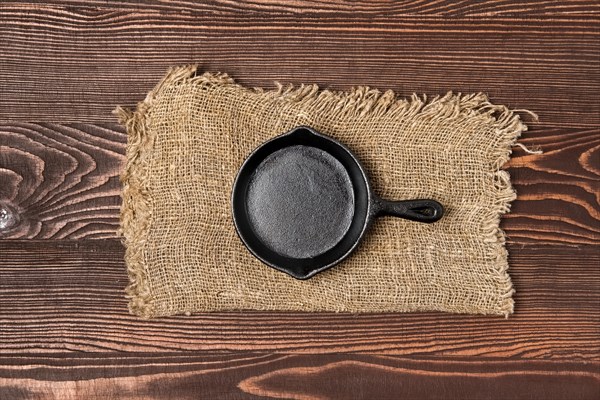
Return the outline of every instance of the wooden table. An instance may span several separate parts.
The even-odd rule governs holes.
[[[600,162],[600,7],[597,1],[382,1],[256,0],[241,5],[235,1],[173,2],[128,0],[119,5],[103,0],[47,1],[3,1],[0,5],[0,203],[0,335],[0,399],[41,398],[73,399],[96,398],[269,398],[317,399],[334,398],[391,399],[461,398],[474,399],[600,399]],[[315,82],[325,87],[347,89],[352,85],[369,85],[401,93],[487,92],[494,102],[537,112],[540,122],[531,121],[522,143],[543,148],[543,156],[529,155],[516,147],[508,168],[519,196],[501,223],[508,236],[512,277],[517,291],[515,314],[509,318],[428,313],[361,315],[246,312],[215,313],[144,321],[128,314],[123,290],[127,282],[121,243],[115,235],[120,202],[119,171],[123,165],[126,136],[110,111],[117,105],[136,105],[172,64],[200,63],[202,69],[227,72],[244,85],[272,87],[272,82]]]

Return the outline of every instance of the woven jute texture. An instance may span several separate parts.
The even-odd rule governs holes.
[[[131,282],[127,289],[131,312],[146,318],[196,312],[246,309],[357,312],[436,310],[451,312],[507,315],[513,312],[512,285],[509,277],[504,235],[499,226],[500,218],[515,197],[508,174],[500,168],[510,157],[511,147],[525,128],[518,115],[505,107],[491,104],[484,94],[448,94],[428,100],[423,97],[399,98],[392,92],[359,87],[345,93],[319,89],[316,85],[276,86],[273,90],[251,89],[240,86],[225,74],[200,73],[195,66],[174,68],[134,111],[120,108],[115,111],[128,131],[127,162],[122,174],[123,190],[121,230],[126,246],[126,262]],[[307,125],[346,144],[365,165],[375,193],[389,199],[433,198],[443,204],[447,214],[436,224],[422,224],[391,217],[378,218],[355,253],[342,263],[303,282],[263,265],[248,252],[237,236],[231,216],[231,189],[238,169],[249,153],[263,142],[300,125]]]

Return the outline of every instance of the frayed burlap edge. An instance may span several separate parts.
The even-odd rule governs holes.
[[[128,137],[126,152],[127,161],[121,176],[123,187],[119,235],[123,236],[126,248],[125,259],[130,282],[126,289],[130,312],[148,319],[154,315],[152,291],[144,258],[146,238],[152,222],[151,190],[147,185],[147,155],[153,148],[154,138],[148,116],[148,112],[165,87],[176,84],[186,84],[203,86],[230,85],[245,94],[297,103],[310,104],[320,111],[341,117],[352,113],[372,118],[388,113],[400,118],[419,116],[437,122],[454,119],[458,116],[472,118],[472,122],[484,122],[492,125],[500,137],[493,156],[493,171],[495,179],[496,203],[485,218],[486,236],[484,241],[488,246],[488,253],[493,261],[493,267],[503,285],[503,302],[497,314],[508,316],[514,312],[513,287],[508,271],[508,255],[505,245],[505,234],[499,227],[501,216],[510,210],[510,204],[516,197],[516,193],[512,187],[509,174],[500,168],[510,159],[512,146],[518,145],[531,153],[539,153],[527,149],[516,141],[527,128],[521,121],[518,112],[527,110],[511,110],[504,106],[491,104],[484,93],[465,95],[449,93],[427,100],[426,96],[420,97],[415,94],[408,100],[397,97],[392,90],[384,92],[366,87],[357,87],[348,92],[322,90],[316,85],[284,86],[276,82],[277,90],[267,91],[258,88],[250,89],[238,85],[227,75],[222,73],[197,75],[197,65],[171,68],[162,80],[133,111],[118,106],[114,112],[126,129]]]
[[[130,284],[126,287],[126,292],[130,300],[129,309],[131,313],[150,318],[152,314],[152,292],[148,280],[148,275],[143,253],[145,241],[152,219],[151,201],[147,184],[147,152],[152,150],[154,137],[149,129],[147,114],[156,96],[160,95],[162,88],[180,81],[189,77],[190,67],[171,68],[163,79],[146,97],[144,101],[139,103],[136,110],[132,111],[119,106],[114,111],[118,118],[120,123],[125,126],[128,137],[126,151],[126,165],[120,176],[123,187],[119,234],[123,236],[126,249],[125,258]]]

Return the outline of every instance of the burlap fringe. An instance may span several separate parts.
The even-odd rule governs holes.
[[[147,112],[151,107],[154,100],[166,86],[188,78],[196,69],[193,65],[182,68],[171,68],[161,82],[148,94],[143,102],[139,103],[135,112],[118,106],[114,111],[120,122],[126,127],[128,138],[126,153],[127,163],[121,175],[121,181],[123,185],[119,235],[123,235],[126,248],[125,257],[130,283],[126,289],[127,296],[130,300],[129,307],[130,312],[146,318],[153,316],[152,293],[145,268],[143,248],[146,237],[152,221],[152,210],[147,182],[147,167],[146,152],[152,148],[154,139],[148,128]]]
[[[260,88],[248,89],[237,85],[227,74],[197,73],[197,65],[170,68],[163,79],[133,111],[118,106],[114,112],[128,131],[127,163],[121,177],[123,185],[120,234],[124,237],[126,248],[125,256],[130,282],[126,290],[130,300],[130,312],[146,318],[153,316],[152,289],[148,281],[143,252],[145,239],[152,222],[152,210],[149,193],[151,189],[147,187],[145,154],[152,148],[154,139],[149,128],[148,112],[155,98],[159,97],[164,88],[174,84],[185,83],[208,87],[222,85],[233,85],[249,94],[310,106],[317,111],[340,117],[350,115],[373,118],[389,113],[398,118],[419,116],[432,122],[437,122],[463,118],[466,123],[491,123],[499,136],[499,144],[494,155],[493,169],[497,203],[485,218],[486,242],[489,246],[489,254],[500,281],[504,282],[502,312],[506,317],[513,312],[514,303],[512,297],[514,291],[508,272],[507,252],[505,248],[505,233],[499,228],[501,215],[509,211],[511,202],[517,197],[511,185],[509,174],[500,168],[509,160],[512,146],[519,146],[533,155],[541,152],[528,149],[516,141],[522,132],[527,130],[527,126],[521,122],[518,112],[529,112],[525,110],[513,110],[490,103],[486,95],[482,93],[465,95],[451,93],[431,99],[413,94],[410,99],[400,99],[390,90],[384,92],[364,86],[357,87],[348,92],[321,90],[315,85],[286,86],[276,83],[276,91],[266,91]]]

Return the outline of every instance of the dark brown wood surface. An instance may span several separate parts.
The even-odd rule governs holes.
[[[497,398],[521,400],[539,398],[548,399],[597,398],[597,373],[584,363],[558,360],[542,360],[528,361],[480,357],[429,358],[359,354],[322,354],[300,355],[252,352],[237,352],[114,353],[78,354],[68,358],[55,354],[16,355],[0,366],[0,379],[7,383],[0,387],[0,398],[46,398],[50,392],[54,398],[102,398],[253,399],[272,398],[295,399],[425,399],[451,399],[458,398],[481,399]]]
[[[44,2],[20,1],[0,3],[0,399],[39,398],[276,398],[321,399],[337,398],[600,399],[600,5],[593,1],[343,1],[275,0],[186,2],[69,0]],[[338,90],[362,83],[401,93],[486,92],[494,102],[533,111],[541,117],[538,123],[523,114],[530,128],[521,143],[544,150],[544,155],[529,155],[517,148],[507,167],[519,196],[501,223],[508,235],[512,279],[517,290],[515,314],[509,318],[427,313],[361,315],[246,312],[216,313],[145,321],[128,314],[123,289],[127,282],[121,244],[115,236],[120,204],[118,174],[124,160],[125,134],[110,112],[118,104],[134,106],[161,77],[169,65],[197,62],[205,69],[226,71],[245,85],[271,87],[273,82],[315,82]]]

